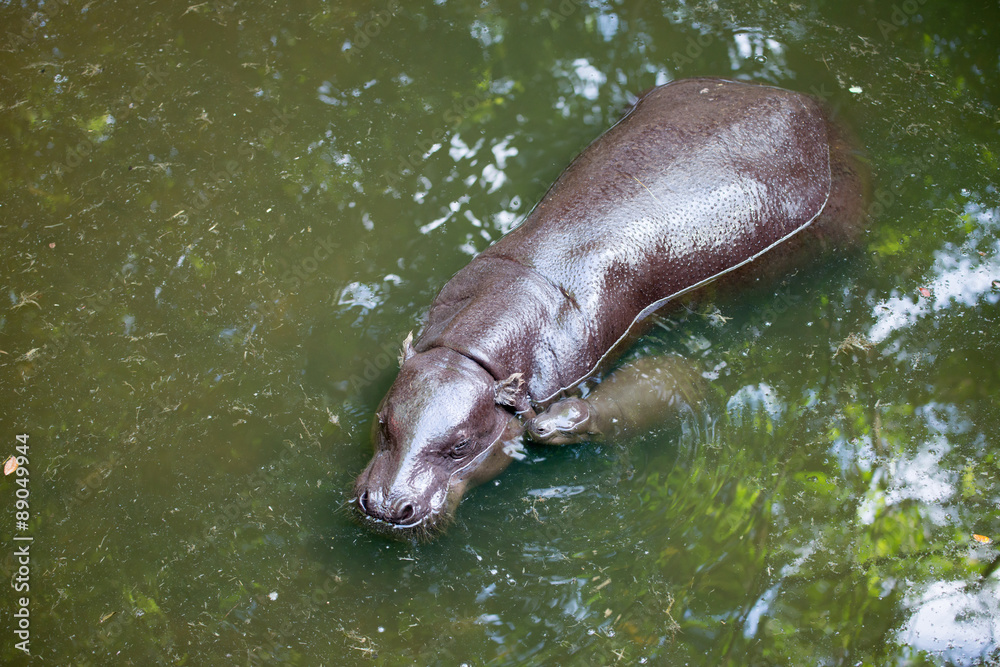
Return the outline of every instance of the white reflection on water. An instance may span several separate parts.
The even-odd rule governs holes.
[[[573,81],[574,91],[577,96],[593,101],[598,99],[600,87],[608,80],[603,72],[594,66],[586,59],[582,58],[577,58],[572,64],[575,76],[575,80]]]
[[[947,516],[942,505],[953,496],[956,485],[955,475],[941,460],[952,448],[946,437],[936,436],[924,443],[912,455],[902,456],[885,464],[888,482],[879,475],[873,476],[872,483],[873,489],[862,501],[858,509],[859,520],[865,524],[871,524],[886,507],[908,500],[913,500],[923,504],[922,516],[939,524],[946,522]],[[883,491],[876,489],[886,484],[888,488]]]
[[[492,147],[492,151],[495,158],[495,164],[488,164],[483,168],[482,175],[483,186],[488,186],[487,193],[491,193],[499,189],[507,181],[507,177],[504,171],[506,167],[507,158],[518,154],[518,148],[509,146],[514,137],[509,135]]]
[[[759,29],[733,34],[732,43],[728,47],[731,68],[735,71],[742,71],[745,62],[753,59],[758,63],[765,66],[760,69],[777,77],[787,69],[785,53],[785,46],[780,42],[766,36]],[[703,36],[702,43],[706,41]]]
[[[353,282],[344,287],[338,299],[338,305],[345,305],[349,307],[358,306],[364,311],[370,310],[379,306],[385,299],[381,286],[357,282]]]
[[[572,486],[554,486],[546,488],[534,489],[528,491],[528,495],[547,499],[558,498],[568,498],[583,492],[587,489],[581,485],[574,485]]]
[[[457,162],[473,159],[485,143],[485,140],[481,138],[470,147],[458,134],[451,137],[449,144],[449,154],[453,161]]]
[[[920,318],[956,305],[971,307],[982,301],[994,306],[1000,299],[1000,290],[993,288],[993,281],[1000,278],[1000,243],[998,243],[997,254],[982,259],[961,255],[955,246],[949,245],[937,253],[932,273],[938,276],[923,286],[930,290],[931,297],[919,297],[915,295],[900,296],[896,295],[882,301],[875,308],[876,323],[871,327],[868,337],[873,343],[880,343],[895,331],[906,329],[916,323]]]
[[[975,427],[958,405],[932,402],[916,408],[915,415],[928,435],[912,452],[900,455],[882,465],[873,475],[870,489],[858,508],[858,521],[871,524],[890,506],[913,500],[920,508],[920,515],[925,524],[935,524],[950,532],[952,526],[963,521],[956,507],[963,501],[958,495],[960,471],[946,461],[955,447],[954,438],[970,432]],[[972,560],[974,567],[967,577],[924,581],[910,580],[902,606],[910,615],[896,632],[896,641],[919,651],[928,651],[950,662],[969,663],[995,649],[1000,637],[1000,585],[995,576],[981,586],[969,580],[975,577],[975,554],[954,553],[951,557],[957,560]],[[888,591],[894,584],[886,580],[882,587]]]
[[[762,617],[770,611],[772,605],[780,593],[784,582],[789,579],[798,575],[820,547],[819,541],[802,545],[796,549],[797,554],[795,559],[781,568],[780,575],[775,579],[776,583],[767,589],[757,600],[751,608],[747,615],[747,619],[743,631],[744,637],[750,639],[756,636]]]
[[[877,304],[874,310],[875,321],[868,335],[869,340],[877,344],[887,339],[893,332],[903,330],[915,324],[920,318],[956,305],[971,307],[981,303],[996,305],[1000,299],[1000,292],[992,283],[1000,278],[1000,241],[994,241],[991,253],[981,257],[977,252],[966,252],[954,244],[948,243],[935,253],[935,261],[929,273],[929,281],[920,287],[930,290],[930,297],[921,297],[914,287],[914,293],[901,296],[897,293]],[[982,209],[970,202],[965,209],[966,218],[975,219],[976,229],[969,235],[967,243],[970,247],[977,247],[984,236],[992,236],[1000,218],[1000,212],[994,209]]]
[[[976,656],[982,656],[998,644],[1000,637],[1000,583],[995,578],[989,580],[981,587],[975,587],[959,581],[941,581],[933,583],[925,590],[907,598],[906,605],[916,610],[898,633],[898,642],[919,649],[940,654],[947,659],[964,662]]]
[[[745,386],[739,390],[729,399],[726,409],[736,422],[750,418],[755,413],[764,410],[772,420],[778,420],[784,411],[784,405],[775,390],[765,383],[754,386],[750,385]]]

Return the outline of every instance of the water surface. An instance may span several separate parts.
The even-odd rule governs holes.
[[[0,138],[1,146],[0,457],[14,453],[16,433],[29,433],[30,524],[19,530],[14,522],[15,476],[0,482],[9,517],[0,522],[7,576],[16,576],[14,535],[29,536],[32,664],[562,665],[607,664],[979,664],[1000,658],[997,549],[971,536],[1000,537],[996,455],[1000,277],[997,136],[1000,119],[1000,11],[995,3],[552,2],[144,3],[54,1],[0,5]],[[821,96],[857,132],[875,176],[873,219],[862,250],[663,320],[641,352],[679,352],[696,359],[714,380],[710,419],[656,430],[635,442],[530,450],[528,459],[467,497],[449,534],[428,546],[389,543],[358,528],[341,507],[369,454],[368,430],[374,409],[393,378],[395,350],[451,275],[518,222],[575,155],[619,117],[635,93],[677,78],[702,74],[765,82]],[[0,612],[4,662],[28,662],[14,646],[16,591],[8,590]]]

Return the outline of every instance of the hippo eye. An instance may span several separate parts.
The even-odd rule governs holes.
[[[387,421],[383,421],[380,416],[378,427],[380,433],[384,442],[388,443],[391,440],[389,426]]]
[[[466,455],[470,447],[471,441],[467,439],[461,441],[457,444],[448,452],[448,456],[453,459],[461,459]]]

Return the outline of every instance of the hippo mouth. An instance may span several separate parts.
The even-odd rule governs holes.
[[[362,491],[356,487],[354,495],[348,502],[355,518],[361,525],[378,534],[392,539],[414,543],[429,542],[441,535],[454,522],[457,508],[466,490],[482,481],[474,478],[477,472],[487,459],[501,451],[507,456],[511,455],[504,446],[505,432],[509,435],[511,425],[515,424],[518,435],[523,428],[517,416],[513,414],[506,430],[502,430],[490,445],[449,474],[442,490],[432,494],[424,493],[424,497],[437,497],[437,502],[431,501],[429,509],[420,509],[421,501],[415,499],[406,501],[392,512],[383,514],[374,508],[367,489]]]
[[[367,529],[375,533],[395,540],[413,543],[419,543],[431,541],[444,532],[454,520],[454,510],[445,512],[443,507],[431,511],[423,516],[410,518],[403,516],[401,520],[395,521],[374,516],[366,505],[365,493],[360,496],[356,496],[349,501],[354,518]]]
[[[587,422],[584,418],[576,421],[570,422],[569,421],[556,423],[552,422],[538,422],[530,424],[526,430],[533,440],[543,442],[557,435],[566,435],[575,434],[579,432],[582,426]]]
[[[415,499],[402,502],[390,512],[378,509],[378,502],[371,498],[368,490],[360,491],[356,489],[353,496],[348,502],[354,519],[370,531],[391,539],[413,543],[428,542],[441,535],[453,521],[455,510],[461,497],[461,493],[454,494],[450,483],[445,490],[434,493],[440,498],[438,502]],[[451,495],[458,495],[453,501]]]
[[[444,486],[444,490],[433,493],[425,493],[425,498],[440,494],[444,498],[425,509],[420,508],[423,503],[420,499],[407,500],[391,514],[382,514],[373,507],[368,489],[357,493],[349,501],[356,519],[365,527],[375,533],[392,539],[414,543],[429,542],[445,532],[454,520],[456,510],[465,490],[463,474],[477,465],[499,443],[499,438],[493,444],[449,476]]]

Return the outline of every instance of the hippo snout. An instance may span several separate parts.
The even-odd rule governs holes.
[[[583,399],[572,397],[555,403],[545,412],[527,422],[525,431],[528,438],[537,443],[555,445],[568,444],[576,442],[588,433],[588,425],[591,419],[590,407]]]
[[[412,477],[401,472],[398,461],[388,452],[378,453],[355,482],[351,506],[357,518],[374,531],[395,539],[414,541],[429,539],[447,523],[444,500],[447,496],[447,480],[441,480],[435,476],[417,475]]]
[[[418,508],[416,504],[410,500],[399,498],[392,500],[384,493],[378,489],[372,490],[365,489],[356,496],[357,509],[366,516],[377,521],[381,521],[400,528],[411,528],[421,523],[429,513],[425,508]]]

